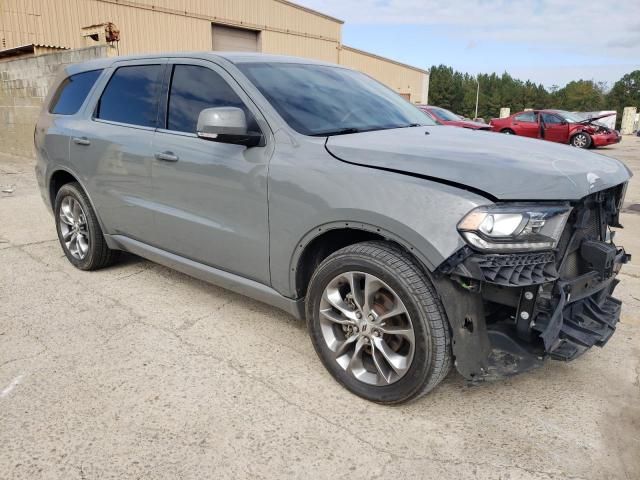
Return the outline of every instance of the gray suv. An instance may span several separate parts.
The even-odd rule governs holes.
[[[343,67],[294,58],[249,54],[201,53],[112,58],[65,67],[52,89],[36,127],[37,177],[44,201],[53,213],[60,243],[69,261],[80,270],[94,270],[112,264],[120,250],[130,252],[280,308],[305,321],[318,356],[334,378],[355,394],[380,403],[401,403],[432,390],[454,366],[469,381],[499,378],[539,366],[546,359],[572,360],[594,345],[602,346],[614,332],[620,315],[620,302],[612,297],[618,271],[630,257],[612,241],[630,172],[617,160],[555,144],[437,125],[426,115],[392,91],[363,74]]]

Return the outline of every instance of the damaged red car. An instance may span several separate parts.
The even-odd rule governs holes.
[[[605,146],[621,142],[621,135],[616,131],[596,122],[598,120],[615,114],[609,113],[585,119],[581,118],[575,113],[559,110],[532,110],[520,112],[505,118],[495,118],[490,121],[490,125],[493,131],[507,134],[524,136],[568,144],[580,148],[588,148]]]
[[[446,125],[476,130],[491,130],[490,126],[484,123],[465,119],[454,113],[446,109],[429,105],[415,105],[421,110],[434,120],[439,123]]]

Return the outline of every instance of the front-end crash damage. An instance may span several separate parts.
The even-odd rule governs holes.
[[[485,248],[465,246],[440,265],[435,273],[434,280],[450,322],[453,335],[452,347],[458,371],[469,380],[485,380],[505,377],[540,366],[546,358],[569,361],[574,359],[593,346],[603,346],[613,334],[620,317],[621,302],[612,296],[618,281],[615,276],[630,257],[623,248],[615,245],[613,228],[621,227],[618,216],[624,195],[624,184],[589,195],[578,202],[569,203],[564,225],[552,249],[537,251],[507,251],[492,249],[490,236],[485,237],[490,243],[477,243]],[[483,216],[478,220],[480,236],[488,223],[492,229],[499,228],[499,222],[509,222],[508,213],[491,217],[490,223]],[[537,235],[533,241],[540,241],[543,236]],[[528,229],[520,224],[520,232]],[[511,210],[500,207],[494,210]]]

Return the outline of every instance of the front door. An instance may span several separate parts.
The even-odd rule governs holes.
[[[207,265],[269,284],[267,176],[269,160],[273,151],[273,142],[269,140],[268,126],[246,95],[223,69],[211,62],[184,59],[171,63],[167,75],[166,100],[160,129],[154,134],[153,147],[156,157],[152,166],[152,184],[157,235],[154,242],[158,247]],[[260,129],[267,137],[266,146],[249,148],[238,145],[220,143],[196,137],[196,126],[199,113],[205,108],[230,106],[243,108],[252,130]]]
[[[152,143],[156,126],[159,93],[166,60],[161,58],[150,61],[131,61],[119,62],[109,69],[103,81],[106,85],[97,86],[99,100],[92,107],[89,118],[81,118],[69,125],[71,137],[70,148],[70,159],[72,164],[78,165],[77,171],[83,172],[87,185],[107,233],[124,235],[147,242],[154,235],[153,212],[150,207],[151,187]]]
[[[569,127],[568,123],[555,114],[544,112],[540,114],[541,130],[544,139],[550,141],[562,143],[568,143],[569,139],[568,137]]]

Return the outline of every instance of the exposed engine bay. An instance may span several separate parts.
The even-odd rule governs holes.
[[[630,261],[630,255],[614,243],[614,228],[620,228],[619,215],[626,183],[588,196],[571,204],[571,212],[556,248],[545,252],[481,253],[466,245],[438,268],[437,286],[445,289],[442,299],[454,331],[454,353],[458,370],[467,378],[473,380],[499,378],[528,370],[540,365],[547,358],[566,361],[574,359],[593,346],[603,346],[614,332],[620,316],[621,302],[612,296],[618,282],[616,276],[622,265]]]

